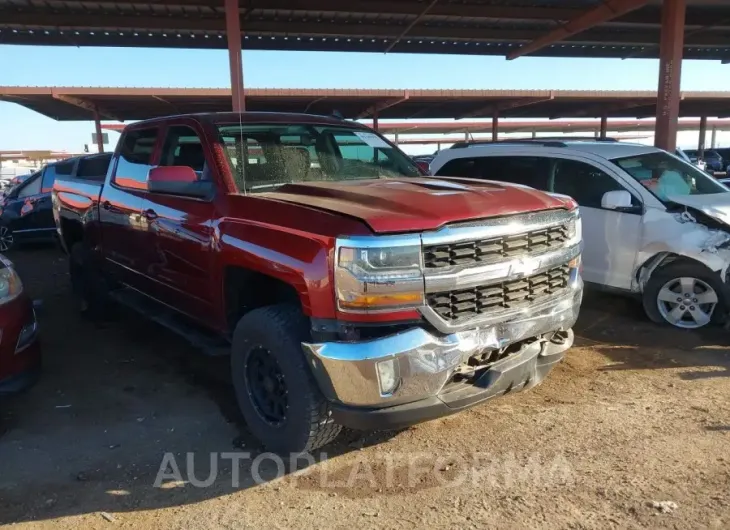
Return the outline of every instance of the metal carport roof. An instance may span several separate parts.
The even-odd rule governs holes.
[[[246,109],[253,111],[305,112],[324,115],[337,111],[347,118],[368,118],[377,113],[380,119],[471,119],[492,117],[496,110],[502,118],[586,118],[602,116],[632,118],[654,116],[656,107],[656,93],[651,91],[479,90],[359,90],[337,89],[264,89],[246,90]],[[92,120],[96,107],[102,118],[123,121],[186,113],[227,111],[231,109],[231,89],[190,88],[48,87],[0,87],[0,101],[14,102],[57,120]],[[730,117],[730,92],[683,92],[679,115],[687,117]]]
[[[656,0],[241,0],[240,9],[244,49],[281,50],[309,50],[501,55],[512,55],[522,46],[550,35],[558,37],[533,54],[548,56],[595,57],[658,57],[661,25],[661,2]],[[0,44],[193,48],[226,48],[224,0],[136,0],[116,1],[0,0]],[[730,2],[717,0],[687,0],[684,58],[730,60]],[[598,16],[585,18],[591,11]]]

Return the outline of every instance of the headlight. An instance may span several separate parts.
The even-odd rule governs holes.
[[[18,297],[22,291],[22,283],[19,277],[13,268],[9,266],[6,266],[0,270],[0,304],[6,303]],[[4,263],[0,260],[0,266]]]
[[[567,236],[569,241],[580,241],[582,237],[582,230],[581,219],[576,209],[576,216],[570,220],[567,224]]]
[[[344,240],[338,241],[336,251],[335,287],[337,296],[338,308],[343,311],[354,312],[367,312],[388,311],[418,307],[424,303],[424,284],[421,261],[421,246],[419,237],[400,237],[392,238],[385,236],[378,238]]]

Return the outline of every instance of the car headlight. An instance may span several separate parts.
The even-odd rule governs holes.
[[[582,238],[582,228],[581,219],[576,208],[576,214],[567,224],[567,235],[568,241],[575,242],[579,242]]]
[[[0,304],[6,303],[18,297],[21,293],[23,288],[22,283],[18,275],[12,267],[6,265],[5,267],[0,269]],[[2,266],[4,262],[0,261],[0,266]]]
[[[354,312],[374,312],[413,308],[424,305],[424,281],[423,277],[420,238],[416,237],[384,237],[337,240],[336,253],[335,284],[338,307],[341,311]]]

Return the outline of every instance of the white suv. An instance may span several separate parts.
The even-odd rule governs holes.
[[[669,153],[650,146],[609,141],[542,140],[474,144],[440,151],[429,167],[434,176],[477,178],[532,187],[543,191],[571,196],[579,203],[583,225],[583,277],[586,282],[617,292],[641,295],[646,313],[653,321],[683,328],[698,328],[724,319],[730,308],[730,291],[728,273],[730,262],[730,189],[694,166]]]

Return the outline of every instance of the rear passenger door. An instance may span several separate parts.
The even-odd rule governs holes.
[[[625,187],[609,168],[600,168],[595,165],[582,161],[566,159],[558,159],[551,187],[551,191],[573,197],[579,205],[582,219],[584,246],[582,257],[583,265],[583,277],[588,282],[623,289],[631,289],[632,274],[638,250],[642,227],[642,204],[633,192]],[[601,205],[603,195],[607,192],[625,190],[632,195],[632,208],[622,211],[604,209]]]

